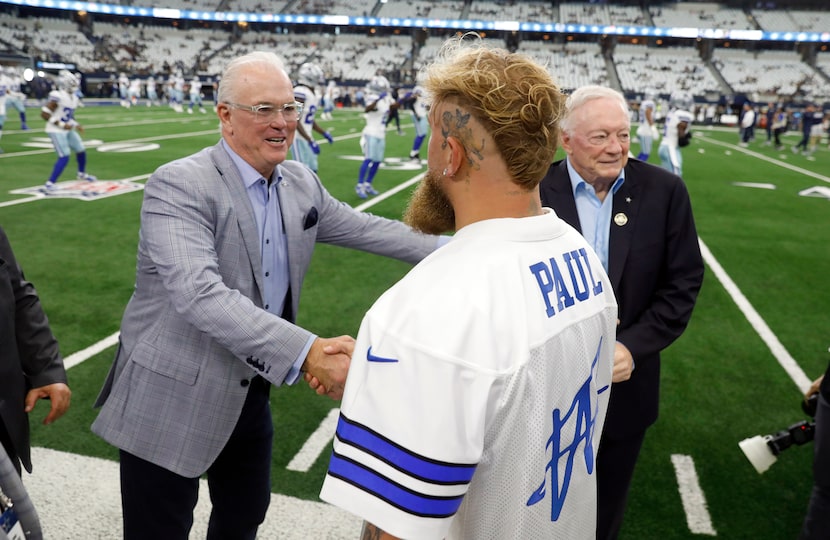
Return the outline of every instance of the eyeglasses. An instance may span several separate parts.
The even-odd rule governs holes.
[[[616,138],[620,145],[630,144],[630,133],[620,133],[615,136],[613,134],[599,133],[595,133],[587,135],[583,135],[592,146],[603,147]]]
[[[231,107],[251,112],[254,116],[254,122],[261,124],[268,124],[274,121],[281,112],[284,120],[288,122],[298,121],[303,109],[303,104],[299,102],[294,102],[288,103],[278,106],[266,104],[252,105],[247,105],[230,102],[225,102],[225,104]]]

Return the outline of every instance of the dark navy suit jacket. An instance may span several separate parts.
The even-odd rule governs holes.
[[[625,181],[614,195],[609,241],[608,272],[619,306],[618,340],[630,350],[636,365],[630,380],[613,384],[603,436],[618,439],[643,430],[656,421],[658,413],[660,366],[660,352],[680,336],[687,326],[702,282],[704,269],[689,197],[685,184],[679,177],[664,169],[630,158],[625,168]],[[543,206],[554,208],[557,215],[581,232],[580,225],[566,162],[562,160],[553,164],[540,185]]]
[[[52,332],[36,291],[32,284],[26,280],[17,262],[5,232],[0,227],[0,422],[5,429],[13,446],[13,453],[17,455],[26,471],[31,472],[29,423],[28,416],[24,409],[25,396],[29,389],[68,381],[56,339]]]

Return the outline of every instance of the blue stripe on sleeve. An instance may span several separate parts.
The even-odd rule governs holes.
[[[380,435],[367,427],[348,419],[341,413],[339,419],[336,434],[340,441],[360,449],[383,461],[406,474],[423,481],[440,485],[453,485],[470,483],[477,464],[454,464],[430,459],[411,452]]]
[[[457,511],[463,499],[463,494],[451,497],[443,497],[431,496],[415,492],[404,487],[352,460],[334,452],[331,457],[328,474],[352,485],[378,498],[403,511],[420,517],[437,518],[445,518],[454,515]]]

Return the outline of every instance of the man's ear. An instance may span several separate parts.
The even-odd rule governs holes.
[[[467,166],[466,157],[466,149],[460,141],[455,137],[451,136],[446,139],[447,143],[446,156],[445,154],[446,176],[451,178],[457,176],[462,169],[462,168]]]
[[[560,145],[563,150],[566,154],[570,154],[572,149],[571,144],[571,139],[570,135],[564,130],[560,132]]]

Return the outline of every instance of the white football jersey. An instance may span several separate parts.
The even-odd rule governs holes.
[[[690,125],[686,130],[690,129],[694,117],[690,112],[680,109],[675,109],[669,112],[665,120],[664,133],[664,138],[660,145],[666,145],[672,147],[678,147],[678,125],[682,122],[686,122]]]
[[[372,111],[364,114],[366,124],[363,131],[363,135],[381,138],[385,138],[386,130],[386,123],[390,110],[391,105],[395,100],[388,94],[377,102],[377,107]],[[369,94],[365,97],[367,106],[377,100],[377,95]]]
[[[200,79],[194,78],[190,83],[189,95],[194,96],[200,96],[201,92],[202,83]]]
[[[639,112],[639,122],[642,123],[647,122],[646,111],[651,109],[652,113],[652,122],[655,118],[656,105],[654,101],[649,99],[641,101]]]
[[[74,119],[74,112],[78,105],[79,99],[75,93],[71,94],[63,90],[52,90],[48,96],[48,103],[57,103],[57,107],[52,112],[50,117],[45,126],[45,133],[59,133],[67,130],[54,124],[56,120],[67,122]]]
[[[415,115],[419,118],[426,118],[428,113],[429,107],[429,103],[426,98],[422,94],[418,94],[416,98],[412,104],[412,109]]]
[[[319,105],[319,97],[315,90],[305,85],[299,84],[294,89],[295,100],[303,103],[303,112],[300,120],[307,134],[311,135],[313,132],[313,126],[317,109]]]
[[[558,538],[594,540],[596,533],[596,488],[595,459],[610,392],[617,309],[612,287],[595,253],[578,232],[547,209],[544,215],[529,218],[485,220],[466,226],[380,297],[363,319],[351,362],[329,469],[319,496],[394,535],[406,539]]]

